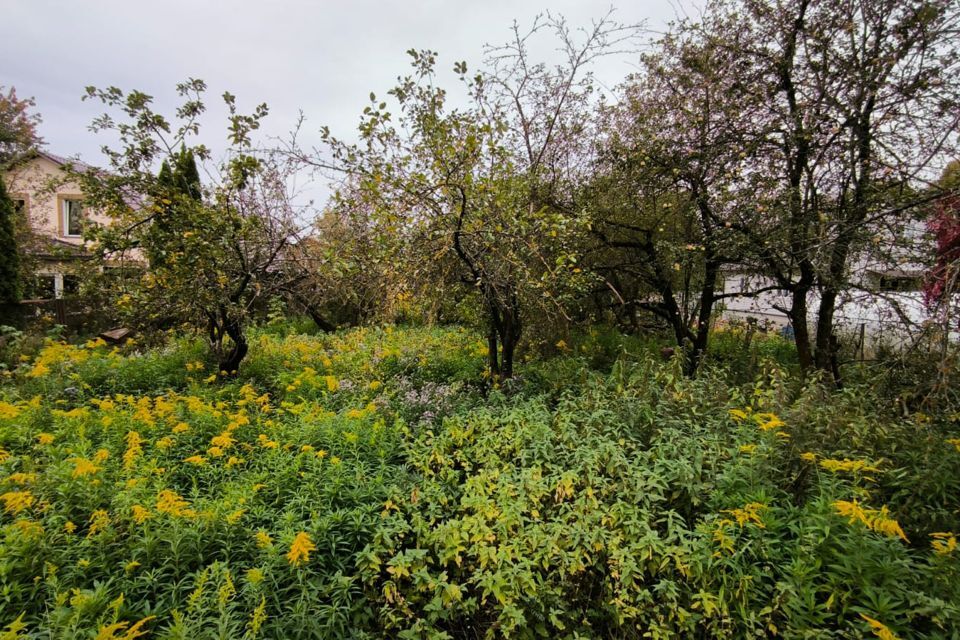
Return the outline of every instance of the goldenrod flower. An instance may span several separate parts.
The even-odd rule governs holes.
[[[874,635],[881,640],[899,640],[897,636],[885,625],[877,620],[874,619],[861,613],[860,616],[869,624]]]
[[[166,513],[173,516],[184,516],[191,517],[196,514],[188,508],[190,504],[175,492],[171,490],[162,490],[158,495],[156,505],[156,510],[161,513]]]
[[[871,472],[880,471],[877,467],[865,460],[852,460],[845,457],[843,460],[827,459],[820,460],[820,466],[831,473],[843,472],[857,473],[862,472]]]
[[[339,382],[336,377],[327,375],[329,376],[325,376],[325,380],[327,388],[329,392],[336,392],[339,388]]]
[[[754,416],[760,429],[766,431],[772,430],[786,425],[779,417],[772,413],[759,413]]]
[[[90,461],[84,458],[75,458],[70,460],[75,465],[71,475],[74,478],[78,478],[95,474],[101,469]]]
[[[20,414],[20,409],[15,405],[5,402],[0,401],[0,419],[11,419],[16,417]]]
[[[43,432],[38,434],[37,434],[36,438],[39,445],[44,446],[50,445],[55,441],[55,435]]]
[[[212,438],[211,441],[211,445],[215,446],[221,449],[228,449],[236,442],[228,430],[223,432],[219,435]]]
[[[291,565],[298,566],[309,561],[309,553],[317,548],[316,547],[306,532],[299,532],[296,536],[286,557]]]
[[[130,622],[117,622],[100,628],[97,635],[94,640],[132,640],[147,635],[148,632],[141,630],[144,624],[155,618],[155,616],[149,616],[130,626]]]
[[[126,434],[127,449],[123,456],[123,465],[125,469],[132,469],[136,462],[136,460],[142,453],[142,439],[139,433],[135,431],[131,431]]]
[[[105,510],[99,509],[94,511],[91,515],[89,523],[89,528],[87,537],[91,537],[107,528],[110,522],[109,513]]]
[[[260,530],[255,533],[254,537],[258,548],[267,548],[272,546],[272,539],[268,533],[262,530]]]
[[[957,547],[957,542],[956,535],[951,532],[938,532],[929,534],[933,539],[931,545],[937,555],[947,555],[952,554]]]
[[[741,528],[748,523],[752,523],[761,528],[766,528],[758,513],[766,508],[765,504],[754,502],[746,505],[742,508],[738,508],[730,510],[724,510],[724,513],[729,513],[734,517],[737,523]]]
[[[28,491],[15,491],[2,494],[0,498],[4,503],[5,510],[9,513],[18,514],[30,507],[35,501],[34,496]]]
[[[838,500],[832,504],[839,515],[849,518],[849,524],[860,522],[870,529],[885,535],[900,537],[904,542],[909,540],[896,520],[888,517],[889,512],[886,506],[878,510],[863,508],[857,500],[849,501]]]
[[[133,519],[136,524],[141,524],[147,520],[152,517],[152,515],[149,510],[138,504],[132,505],[132,515]]]

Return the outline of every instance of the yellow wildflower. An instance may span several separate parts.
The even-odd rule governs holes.
[[[20,409],[15,405],[5,402],[0,401],[0,419],[11,419],[16,417],[20,414]]]
[[[156,617],[154,616],[149,616],[137,622],[131,626],[129,622],[117,622],[100,628],[97,635],[94,640],[132,640],[147,635],[147,631],[142,630],[143,625]]]
[[[37,443],[42,446],[46,446],[52,444],[55,439],[55,435],[43,432],[36,435]]]
[[[69,534],[73,534],[76,529],[76,524],[71,521],[67,521],[64,525],[64,529],[65,533]]]
[[[20,485],[24,485],[29,484],[35,481],[37,477],[35,473],[30,473],[18,472],[10,475],[7,479],[7,481]]]
[[[759,413],[754,416],[760,429],[764,431],[769,431],[786,425],[779,417],[772,413]]]
[[[172,428],[172,432],[176,434],[184,433],[189,430],[189,425],[184,422],[179,422]]]
[[[336,377],[327,375],[329,376],[325,376],[325,380],[327,388],[329,392],[336,392],[339,388],[339,382]]]
[[[819,464],[822,468],[833,473],[844,472],[855,473],[880,471],[877,467],[867,461],[844,458],[843,460],[829,459],[822,459]]]
[[[36,540],[42,537],[44,532],[43,526],[38,522],[29,520],[19,519],[12,525],[18,532],[22,538],[32,540]]]
[[[18,514],[30,507],[35,501],[34,496],[28,491],[15,491],[2,494],[0,498],[4,503],[5,510],[9,513]]]
[[[812,463],[816,463],[817,457],[815,453],[809,452],[804,453],[800,454],[800,458],[805,461]]]
[[[262,570],[258,568],[252,568],[247,570],[246,575],[247,581],[251,584],[256,585],[263,581],[264,575]]]
[[[931,543],[935,553],[938,555],[947,555],[952,554],[957,547],[957,542],[956,535],[951,532],[936,532],[929,535],[934,539]]]
[[[162,490],[158,495],[156,505],[156,510],[161,513],[166,513],[173,516],[185,516],[189,517],[195,514],[189,508],[189,503],[175,492],[171,490]]]
[[[198,466],[204,465],[207,461],[205,457],[199,455],[195,455],[184,459],[184,462]]]
[[[262,530],[258,530],[254,537],[258,548],[267,548],[272,546],[272,539],[268,533]]]
[[[71,475],[74,478],[78,478],[95,474],[101,469],[92,462],[84,458],[75,458],[70,461],[75,465]]]
[[[137,457],[142,454],[142,439],[139,433],[135,431],[131,431],[126,434],[127,449],[123,456],[123,465],[125,469],[132,469],[136,462]]]
[[[236,441],[231,435],[229,430],[223,432],[219,435],[212,438],[211,441],[211,445],[224,449],[230,448]]]
[[[38,361],[34,365],[25,375],[31,378],[37,378],[45,376],[50,373],[50,369],[44,362]]]
[[[94,511],[91,515],[89,523],[89,528],[87,537],[91,537],[107,528],[110,522],[109,513],[105,510],[99,509]]]
[[[96,463],[101,463],[107,460],[110,456],[110,452],[106,449],[100,448],[94,455],[92,460]]]
[[[766,508],[765,504],[754,502],[746,505],[742,508],[738,508],[730,510],[724,510],[724,513],[729,513],[734,517],[738,525],[742,528],[745,524],[750,523],[754,524],[760,528],[766,528],[758,513]]]
[[[860,522],[870,529],[888,536],[897,536],[906,542],[908,539],[897,521],[888,517],[889,513],[886,506],[876,510],[862,507],[858,500],[848,501],[837,500],[833,504],[834,508],[839,515],[849,518],[849,524]]]
[[[269,439],[265,434],[259,434],[257,439],[260,445],[264,448],[274,449],[278,447],[278,443]]]
[[[147,520],[152,517],[152,515],[149,510],[138,504],[132,505],[132,515],[133,519],[136,524],[142,524]]]
[[[251,636],[252,637],[256,637],[267,618],[265,610],[266,608],[266,603],[265,596],[261,596],[261,601],[252,613],[248,626]]]
[[[860,615],[869,625],[875,636],[881,640],[899,640],[897,636],[885,625],[877,620],[874,619],[861,613]]]
[[[739,452],[747,454],[753,454],[757,447],[757,444],[747,444],[739,446]]]
[[[309,553],[317,548],[316,547],[306,532],[299,532],[296,536],[286,557],[291,565],[297,566],[309,561]]]

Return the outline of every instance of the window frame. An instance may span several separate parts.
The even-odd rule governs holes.
[[[59,224],[60,236],[66,238],[82,238],[82,228],[84,219],[82,201],[82,196],[78,195],[63,195],[58,197],[59,209]],[[70,207],[70,203],[76,203],[80,210],[78,223],[81,230],[77,233],[70,233],[69,221]]]

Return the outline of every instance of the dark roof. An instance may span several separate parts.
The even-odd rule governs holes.
[[[70,158],[62,156],[43,150],[35,150],[36,155],[62,166],[69,164],[82,171],[99,171],[97,168],[87,164],[75,158]]]

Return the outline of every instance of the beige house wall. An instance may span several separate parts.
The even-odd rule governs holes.
[[[63,208],[65,200],[82,200],[83,194],[78,184],[66,179],[66,173],[60,163],[42,154],[16,165],[4,175],[4,181],[11,199],[24,201],[28,225],[33,234],[57,241],[62,247],[71,245],[81,249],[85,243],[82,237],[68,234],[64,224]],[[37,275],[52,278],[55,298],[63,297],[64,289],[64,276],[76,272],[76,263],[81,257],[72,258],[64,255],[54,259],[42,256],[36,271]],[[83,207],[83,224],[109,225],[112,219],[98,211]],[[136,250],[125,253],[123,264],[130,266],[139,266],[143,264],[142,254]],[[108,260],[107,264],[120,265],[120,260]]]
[[[30,228],[36,233],[78,246],[83,244],[82,238],[67,235],[63,225],[62,207],[65,200],[72,199],[82,199],[82,192],[76,183],[65,180],[65,173],[60,165],[45,157],[39,156],[20,164],[6,174],[5,181],[11,198],[25,200]],[[85,209],[84,216],[87,221],[100,224],[109,224],[109,218],[98,212]]]

